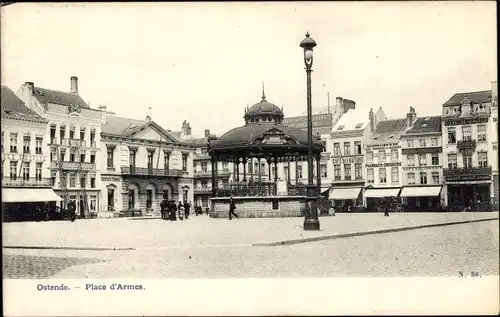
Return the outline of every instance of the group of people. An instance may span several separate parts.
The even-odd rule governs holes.
[[[189,219],[191,208],[191,202],[184,202],[183,204],[180,200],[177,205],[174,200],[163,200],[160,205],[161,211],[161,216],[163,220],[168,220],[175,221],[178,219],[180,220]],[[194,211],[196,216],[201,215],[203,212],[202,207],[197,204],[194,207]],[[207,212],[208,214],[208,207]]]

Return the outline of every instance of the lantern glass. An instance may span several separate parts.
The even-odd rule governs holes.
[[[313,51],[310,49],[305,50],[305,53],[304,53],[306,61],[310,61],[312,59],[313,55]]]

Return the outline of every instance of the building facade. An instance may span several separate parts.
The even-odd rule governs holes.
[[[377,114],[378,121],[372,109],[368,114],[360,109],[351,109],[342,116],[333,127],[326,142],[326,151],[330,158],[328,162],[327,170],[330,171],[331,187],[328,198],[333,201],[336,210],[340,211],[345,210],[354,210],[363,206],[362,192],[366,182],[365,163],[365,146],[371,135],[373,127],[375,122],[386,120],[385,115],[380,108]]]
[[[463,93],[458,93],[452,96],[442,107],[442,130],[444,161],[444,174],[446,203],[450,209],[462,209],[470,207],[475,210],[488,209],[494,197],[494,192],[492,184],[492,163],[488,151],[489,143],[488,139],[494,137],[491,135],[493,122],[492,115],[492,90]]]
[[[383,197],[398,197],[401,190],[402,182],[402,167],[401,160],[402,156],[401,135],[411,128],[417,117],[414,107],[410,107],[410,110],[406,118],[380,121],[377,125],[367,144],[365,157],[366,167],[366,182],[367,188],[364,193],[365,205],[369,211],[375,211],[378,204]]]
[[[492,171],[493,199],[494,209],[498,211],[499,201],[499,185],[498,162],[498,99],[497,80],[492,83],[492,98],[491,115],[489,124],[488,139],[488,159],[491,163]]]
[[[160,213],[160,203],[164,199],[187,202],[193,202],[193,146],[182,140],[172,133],[162,128],[148,117],[144,120],[138,120],[120,117],[111,112],[106,111],[106,107],[101,107],[102,113],[102,132],[101,137],[103,146],[101,166],[103,202],[107,217],[120,216],[151,215]]]
[[[28,108],[21,99],[17,97],[11,89],[5,86],[1,86],[1,131],[2,135],[1,146],[1,152],[2,166],[1,170],[2,180],[2,206],[4,221],[15,220],[32,220],[36,218],[35,209],[45,202],[54,202],[60,200],[53,190],[50,182],[49,163],[49,149],[46,134],[47,121]]]
[[[419,117],[410,129],[401,136],[402,158],[402,182],[403,188],[400,194],[404,210],[409,211],[438,211],[444,204],[444,196],[442,190],[443,176],[442,135],[442,124],[441,116]]]
[[[59,205],[64,208],[69,200],[76,202],[78,217],[98,216],[101,211],[100,172],[97,167],[100,162],[100,150],[101,110],[91,109],[78,93],[78,78],[73,76],[70,80],[70,92],[65,92],[37,87],[31,82],[27,82],[21,86],[16,94],[25,102],[26,106],[48,121],[45,135],[50,148],[49,165],[51,182],[55,192],[63,198]]]

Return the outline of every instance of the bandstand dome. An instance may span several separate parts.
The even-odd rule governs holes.
[[[245,111],[245,125],[233,129],[227,132],[217,139],[210,140],[209,153],[213,156],[249,157],[268,156],[299,156],[307,155],[308,145],[307,131],[297,128],[284,125],[282,123],[284,116],[282,109],[272,103],[268,102],[263,93],[262,100]],[[313,153],[320,153],[324,147],[324,143],[316,137],[313,137]]]

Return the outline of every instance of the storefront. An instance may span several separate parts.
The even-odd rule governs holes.
[[[398,197],[401,190],[401,187],[394,187],[390,188],[367,188],[364,195],[366,199],[367,212],[377,212],[377,207],[384,203],[385,198],[390,197]]]
[[[361,196],[362,187],[346,187],[348,188],[331,187],[329,194],[329,199],[332,203],[336,211],[342,212],[349,211],[354,211],[358,210],[363,207],[363,202]]]
[[[2,188],[2,201],[3,221],[7,222],[12,221],[31,221],[44,220],[45,218],[43,214],[44,211],[54,211],[55,207],[55,203],[62,200],[53,190],[52,188]]]
[[[466,184],[462,183],[458,184],[447,184],[447,193],[448,207],[454,210],[459,210],[470,209],[476,211],[489,210],[491,207],[491,195],[490,191],[491,183],[472,183],[470,182]]]
[[[403,210],[408,212],[419,211],[441,211],[440,196],[441,196],[442,186],[404,186],[399,197],[402,197]]]

